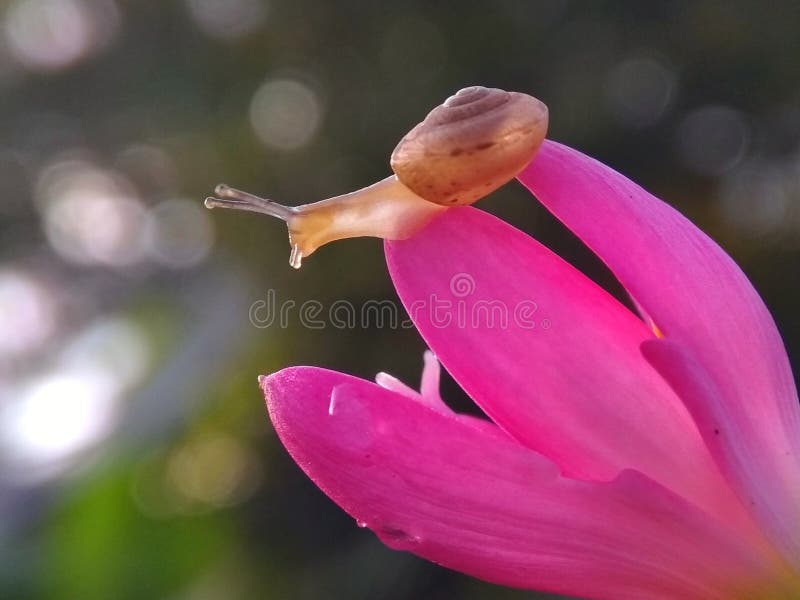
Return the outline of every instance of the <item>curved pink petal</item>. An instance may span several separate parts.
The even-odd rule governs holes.
[[[489,214],[471,208],[452,209],[409,240],[385,243],[387,263],[399,295],[423,337],[456,380],[497,424],[526,446],[552,459],[566,476],[607,481],[628,467],[642,472],[699,505],[738,523],[747,520],[740,504],[719,473],[685,407],[659,375],[641,356],[639,345],[654,336],[642,321],[598,286],[532,238]],[[494,322],[490,322],[486,306],[495,307]]]
[[[440,564],[497,583],[597,598],[630,599],[727,599],[737,597],[789,597],[762,556],[720,523],[650,480],[630,470],[610,483],[586,482],[561,478],[552,463],[506,438],[455,416],[443,414],[417,401],[356,378],[316,368],[298,366],[260,380],[274,426],[286,448],[311,479],[354,518],[372,529],[388,546],[409,551]]]
[[[798,506],[777,504],[792,499],[785,491],[784,474],[777,472],[769,456],[762,452],[750,453],[753,449],[747,445],[739,445],[736,441],[754,434],[751,430],[737,430],[735,421],[728,422],[718,419],[719,401],[722,394],[701,364],[694,360],[680,345],[669,340],[653,340],[642,343],[643,354],[658,370],[684,400],[702,428],[713,432],[707,443],[712,453],[723,466],[726,471],[744,474],[744,479],[761,481],[764,487],[750,491],[751,495],[746,501],[751,505],[759,503],[764,496],[782,509],[780,513],[767,515],[775,519],[773,525],[777,540],[777,546],[784,549],[791,548],[800,523],[800,519],[794,520],[794,527],[782,528],[781,515],[797,513]],[[736,447],[736,452],[728,451],[731,446]]]
[[[800,565],[800,407],[788,359],[771,316],[751,284],[733,261],[710,239],[682,215],[618,173],[579,152],[553,142],[546,142],[530,166],[518,177],[550,211],[578,235],[609,266],[645,313],[669,340],[678,342],[688,361],[701,365],[716,393],[706,396],[703,403],[684,398],[724,473],[742,499],[785,552]],[[766,468],[749,468],[756,463]]]

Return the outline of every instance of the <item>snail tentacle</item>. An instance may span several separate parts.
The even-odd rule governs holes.
[[[224,208],[235,209],[264,214],[278,218],[287,222],[296,211],[292,208],[264,198],[230,187],[225,184],[218,184],[215,189],[215,194],[222,197],[207,197],[204,203],[207,208]]]

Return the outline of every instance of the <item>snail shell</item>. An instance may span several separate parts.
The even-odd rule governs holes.
[[[547,106],[537,99],[526,94],[479,86],[473,86],[461,90],[434,109],[402,139],[392,153],[390,162],[392,169],[402,183],[424,199],[445,206],[454,206],[471,204],[514,178],[532,159],[545,137],[548,118]]]

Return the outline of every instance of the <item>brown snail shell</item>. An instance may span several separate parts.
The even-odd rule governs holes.
[[[546,104],[527,94],[477,86],[472,86],[459,91],[429,113],[426,118],[404,137],[393,151],[390,162],[392,169],[402,183],[424,199],[445,206],[451,206],[471,204],[512,179],[530,162],[541,144],[546,133],[548,114]]]

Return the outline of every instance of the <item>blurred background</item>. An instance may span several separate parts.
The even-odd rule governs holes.
[[[318,491],[285,454],[266,417],[255,376],[295,364],[318,364],[370,378],[383,369],[411,383],[419,377],[423,344],[414,329],[370,328],[308,330],[293,316],[284,324],[251,324],[250,308],[274,291],[277,301],[396,300],[377,239],[352,240],[325,247],[296,272],[289,267],[285,227],[261,217],[203,209],[202,200],[221,181],[295,205],[362,187],[388,175],[388,157],[396,142],[434,106],[463,85],[480,84],[534,93],[551,107],[550,137],[580,148],[627,174],[685,212],[727,249],[750,276],[776,317],[797,370],[800,347],[800,36],[800,5],[794,0],[761,3],[743,0],[583,2],[560,0],[428,2],[325,2],[318,0],[8,0],[0,3],[0,597],[11,599],[391,599],[424,598],[513,599],[545,596],[490,586],[384,547]],[[599,262],[513,183],[481,205],[534,235],[620,297],[619,287]],[[461,410],[475,410],[448,378],[442,394]]]

